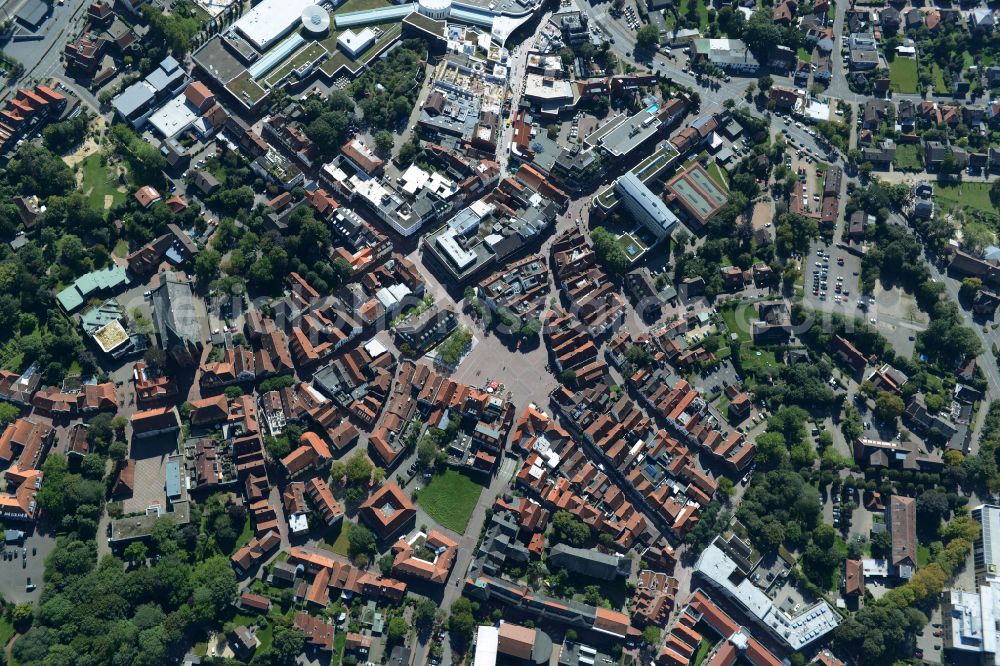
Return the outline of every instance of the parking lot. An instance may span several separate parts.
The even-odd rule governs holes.
[[[789,208],[793,212],[806,215],[820,210],[822,196],[823,172],[817,168],[817,160],[802,148],[790,147],[785,155],[785,167],[797,176],[798,182],[793,190]]]
[[[804,304],[815,310],[839,312],[850,317],[863,316],[867,305],[859,302],[861,298],[858,292],[858,276],[860,269],[860,259],[852,254],[818,241],[803,262],[804,280]]]
[[[54,548],[56,541],[54,535],[43,534],[37,530],[26,536],[22,544],[9,544],[4,548],[5,555],[0,561],[0,594],[7,602],[14,603],[37,602],[40,597],[44,572],[44,561]],[[16,524],[6,524],[5,528],[26,530],[27,526]],[[27,585],[29,580],[35,588],[29,592]]]

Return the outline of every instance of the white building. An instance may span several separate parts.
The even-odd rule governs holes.
[[[946,590],[942,595],[942,639],[944,648],[972,655],[979,655],[982,664],[1000,664],[997,653],[997,646],[1000,633],[997,622],[1000,617],[1000,589],[994,590],[992,580],[980,586],[979,594],[956,589]]]
[[[669,236],[679,221],[676,216],[659,197],[652,193],[639,177],[630,171],[620,177],[615,187],[620,202],[631,215],[659,239]]]
[[[278,40],[283,37],[295,27],[301,24],[302,13],[308,7],[314,4],[314,0],[263,0],[234,23],[233,27],[252,45],[262,53]]]
[[[714,65],[725,70],[746,73],[755,73],[759,68],[759,63],[743,41],[735,39],[693,39],[692,44],[692,59],[704,58]]]
[[[981,524],[981,533],[974,545],[974,559],[977,581],[981,582],[989,578],[995,578],[1000,579],[1000,506],[985,504],[974,507],[971,516]]]
[[[834,631],[841,618],[823,599],[796,611],[794,615],[789,615],[778,607],[766,593],[752,582],[750,575],[753,571],[744,571],[736,561],[724,552],[717,542],[713,542],[701,554],[695,565],[695,571],[716,590],[725,596],[770,633],[772,637],[791,650],[799,651]]]
[[[370,28],[365,28],[357,33],[349,29],[344,31],[337,39],[337,43],[338,47],[356,61],[357,57],[374,44],[376,37],[375,32]]]

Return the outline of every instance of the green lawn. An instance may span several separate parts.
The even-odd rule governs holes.
[[[254,535],[254,532],[250,518],[246,517],[244,523],[243,528],[230,553],[226,555],[231,555],[249,542]]]
[[[713,160],[710,162],[706,171],[716,184],[727,192],[729,192],[728,181],[724,172],[717,162]]]
[[[324,540],[324,545],[332,551],[345,557],[349,557],[349,543],[348,539],[350,530],[352,524],[342,519],[339,531],[331,541],[332,532],[328,533]]]
[[[939,94],[947,94],[950,92],[944,81],[943,71],[937,63],[933,63],[931,67],[931,77],[934,93]]]
[[[959,184],[947,183],[935,183],[934,197],[940,206],[947,210],[957,206],[983,211],[995,215],[1000,214],[1000,210],[994,207],[989,197],[990,183],[982,183],[964,182]]]
[[[330,659],[329,666],[337,666],[341,663],[346,643],[346,633],[342,631],[336,631],[334,637],[334,642],[333,653]]]
[[[920,568],[928,564],[931,561],[929,547],[920,543],[917,548],[917,563]]]
[[[4,648],[15,632],[13,625],[5,618],[0,615],[0,649]]]
[[[920,144],[897,144],[895,156],[893,163],[894,168],[901,171],[919,172],[923,169],[922,154],[922,150]]]
[[[916,93],[918,88],[918,84],[917,63],[915,59],[903,57],[896,57],[890,64],[890,81],[892,90],[901,93]]]
[[[777,360],[773,351],[758,349],[745,345],[740,348],[741,364],[745,371],[749,373],[764,369],[770,369],[777,370],[782,366]]]
[[[267,649],[271,646],[273,639],[273,621],[268,617],[267,627],[262,628],[258,628],[255,635],[259,641],[257,651],[263,651]],[[233,619],[233,623],[238,626],[243,625],[250,627],[260,621],[260,616],[254,615],[246,615],[237,613]]]
[[[695,2],[699,25],[699,30],[704,33],[708,28],[708,11],[705,0],[681,0],[680,6],[678,10],[678,14],[683,17],[686,16],[691,2]]]
[[[634,262],[649,249],[638,237],[631,234],[625,234],[618,237],[616,241],[619,246],[623,249],[630,263]]]
[[[417,502],[439,525],[458,533],[464,533],[484,487],[467,476],[449,468],[443,473],[435,475],[429,484],[419,492]]]
[[[694,656],[692,662],[692,666],[700,666],[704,661],[713,647],[713,643],[704,638],[703,637]]]
[[[126,194],[117,191],[118,185],[113,176],[109,173],[109,169],[101,164],[101,154],[97,153],[87,157],[80,165],[83,173],[82,191],[88,194],[88,199],[91,207],[103,210],[105,206],[105,197],[109,195],[113,200],[113,206],[123,202]]]
[[[335,16],[353,12],[379,8],[391,5],[387,0],[347,0],[344,4],[339,6],[333,14]]]
[[[720,311],[729,333],[736,333],[741,343],[746,343],[750,342],[751,338],[750,332],[747,326],[741,321],[743,317],[739,317],[737,313],[738,308],[722,308]]]
[[[803,47],[799,47],[797,51],[797,58],[805,62],[811,62],[811,51],[810,51]]]
[[[728,411],[730,400],[723,391],[715,403],[716,411],[728,422],[729,418]]]
[[[123,239],[119,239],[115,245],[113,251],[113,256],[120,258],[124,258],[128,255],[129,251],[129,247],[128,242]]]

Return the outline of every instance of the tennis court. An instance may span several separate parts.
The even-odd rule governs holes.
[[[720,207],[726,203],[727,197],[711,179],[707,172],[699,165],[698,168],[689,171],[688,176],[698,188],[698,189],[708,197],[716,207]]]
[[[694,164],[687,171],[680,174],[668,185],[681,204],[702,224],[727,203],[728,198],[726,194],[711,178],[700,164]]]

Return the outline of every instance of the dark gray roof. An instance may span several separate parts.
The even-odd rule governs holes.
[[[153,316],[161,342],[166,348],[178,343],[201,343],[201,330],[196,311],[194,294],[190,282],[180,279],[169,273],[162,273],[160,277],[161,284],[152,294]]]

